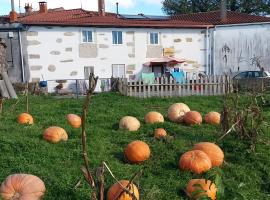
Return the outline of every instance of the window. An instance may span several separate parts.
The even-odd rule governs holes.
[[[93,36],[92,31],[86,30],[82,30],[82,42],[86,43],[90,43],[93,42]]]
[[[243,72],[241,73],[240,73],[234,77],[236,79],[247,78],[248,73],[247,72]]]
[[[92,66],[85,66],[84,69],[84,78],[88,80],[91,73],[94,73],[94,67]]]
[[[158,34],[159,33],[155,33],[151,32],[150,35],[150,44],[159,44],[159,42],[158,39],[159,41]]]
[[[112,31],[112,40],[113,44],[123,44],[122,35],[122,31]]]
[[[113,78],[121,78],[125,77],[125,65],[123,64],[113,64],[112,67],[112,74]]]

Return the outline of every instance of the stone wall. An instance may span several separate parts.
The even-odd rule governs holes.
[[[7,67],[6,58],[6,45],[4,41],[4,39],[3,41],[0,37],[0,72],[4,71],[5,69],[5,72]]]

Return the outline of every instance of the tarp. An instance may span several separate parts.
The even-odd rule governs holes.
[[[159,58],[156,58],[152,60],[151,60],[148,62],[144,63],[144,66],[148,66],[151,67],[152,65],[165,63],[168,64],[176,64],[183,63],[186,61],[184,60],[183,60],[171,57],[163,57]]]

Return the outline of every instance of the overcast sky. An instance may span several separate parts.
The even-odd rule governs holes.
[[[153,15],[164,15],[161,9],[162,6],[161,1],[163,0],[105,0],[106,10],[106,11],[115,12],[116,10],[116,2],[120,3],[119,4],[119,12],[123,14],[136,14],[141,13]],[[82,4],[82,8],[88,10],[97,10],[97,4],[98,0],[47,0],[48,6],[48,8],[64,7],[66,9],[80,8]],[[38,10],[38,2],[42,0],[14,0],[17,12],[19,12],[19,3],[20,1],[21,8],[21,12],[23,12],[25,3],[32,3],[34,10]],[[0,0],[0,14],[8,14],[10,10],[10,0]]]

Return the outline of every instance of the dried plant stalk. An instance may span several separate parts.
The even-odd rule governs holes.
[[[86,135],[85,126],[86,122],[86,118],[88,110],[92,95],[95,89],[97,83],[98,77],[94,77],[94,74],[91,73],[89,77],[89,88],[87,92],[86,99],[83,106],[82,117],[82,138],[83,154],[84,166],[82,169],[82,170],[87,181],[90,185],[93,191],[92,194],[92,200],[97,200],[96,189],[95,181],[91,172],[90,173],[89,161],[88,152],[87,154]]]

